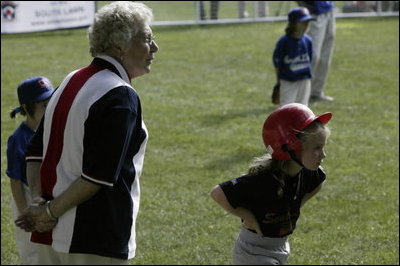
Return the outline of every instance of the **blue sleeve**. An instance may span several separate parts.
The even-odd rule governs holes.
[[[126,156],[127,150],[131,142],[139,132],[136,126],[138,117],[139,99],[132,89],[127,87],[120,87],[112,90],[92,105],[89,111],[89,116],[85,124],[84,144],[82,177],[99,184],[108,186],[112,186],[116,182],[119,175]]]
[[[10,136],[8,140],[7,147],[7,168],[6,173],[10,178],[15,179],[22,181],[24,180],[25,172],[25,155],[23,151],[19,146],[18,148],[18,142],[14,136]]]
[[[282,50],[283,43],[282,38],[276,43],[276,45],[273,54],[273,63],[276,68],[281,68],[282,64],[283,57]]]
[[[307,50],[310,60],[311,63],[312,61],[313,52],[312,37],[306,34],[305,35],[307,42]]]

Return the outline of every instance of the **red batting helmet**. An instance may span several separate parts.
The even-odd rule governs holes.
[[[265,121],[263,127],[263,140],[265,145],[268,149],[272,148],[272,158],[280,160],[290,160],[291,157],[287,150],[293,150],[296,155],[299,155],[301,151],[301,143],[297,136],[297,134],[305,129],[309,125],[316,120],[318,120],[324,124],[328,123],[332,116],[332,113],[328,112],[317,116],[305,105],[297,103],[289,103],[277,109],[269,115],[269,116]]]

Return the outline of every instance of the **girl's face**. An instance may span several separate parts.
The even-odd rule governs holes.
[[[31,118],[36,121],[40,121],[42,119],[42,115],[43,117],[47,105],[49,101],[49,99],[47,99],[47,100],[35,103],[34,111]]]
[[[326,144],[328,135],[326,131],[320,130],[315,134],[310,134],[306,136],[302,145],[301,158],[302,164],[308,169],[313,170],[317,170],[323,160],[326,156],[324,149]]]
[[[301,22],[297,22],[296,25],[296,32],[303,34],[305,33],[308,27],[309,21],[305,21]]]

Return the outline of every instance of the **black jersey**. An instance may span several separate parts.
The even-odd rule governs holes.
[[[326,176],[322,166],[316,171],[308,170],[304,168],[295,176],[287,176],[281,179],[274,173],[267,171],[263,171],[256,174],[249,174],[223,182],[219,185],[224,192],[229,202],[233,208],[243,207],[251,211],[255,216],[259,224],[263,235],[267,237],[281,237],[291,234],[296,227],[296,223],[300,215],[300,210],[301,202],[305,194],[312,192],[317,187],[325,180]]]

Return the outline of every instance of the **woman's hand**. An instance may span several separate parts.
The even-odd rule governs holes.
[[[46,212],[46,205],[32,205],[25,209],[19,217],[15,221],[15,225],[28,232],[36,231],[40,232],[44,232],[52,230],[57,224],[57,220],[53,220]]]

